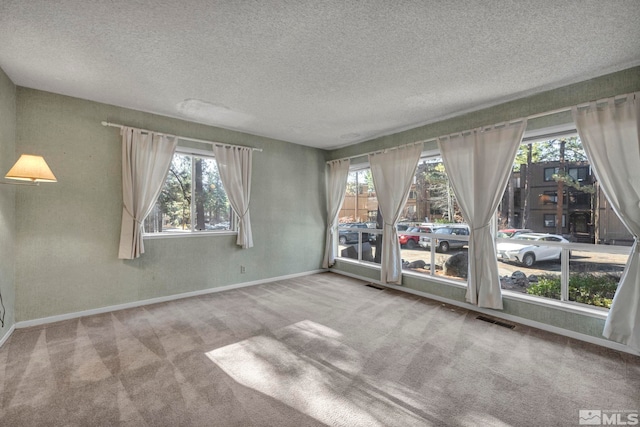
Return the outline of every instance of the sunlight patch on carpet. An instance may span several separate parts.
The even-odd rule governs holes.
[[[325,326],[309,321],[305,321],[291,325],[275,333],[281,340],[267,336],[257,336],[206,353],[209,358],[238,383],[271,397],[325,424],[335,426],[372,426],[411,425],[422,419],[418,415],[396,403],[393,397],[371,385],[361,378],[354,379],[354,373],[360,370],[361,359],[338,347],[336,340],[341,334]],[[309,342],[319,349],[319,353],[305,353],[302,342]],[[324,349],[317,341],[322,337],[328,342]]]

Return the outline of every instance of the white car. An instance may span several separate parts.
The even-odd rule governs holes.
[[[529,233],[518,235],[512,238],[513,242],[497,244],[497,258],[501,261],[516,262],[530,268],[536,261],[556,260],[560,260],[562,249],[560,246],[544,246],[541,242],[564,242],[568,243],[568,240],[559,235],[540,233]]]

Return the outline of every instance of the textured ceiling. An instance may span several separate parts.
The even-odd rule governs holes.
[[[534,1],[506,0],[386,0],[261,0],[176,1],[172,0],[0,0],[0,67],[19,85],[323,148],[340,147],[640,64],[640,0],[538,0]]]

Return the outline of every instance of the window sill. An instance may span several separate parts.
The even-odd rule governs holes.
[[[603,308],[589,306],[575,302],[554,300],[502,289],[502,294],[505,299],[525,302],[545,307],[549,307],[571,313],[579,314],[595,318],[606,319],[610,310]],[[450,279],[402,270],[402,275],[421,280],[433,281],[439,283],[460,288],[466,288],[468,284]],[[365,262],[360,262],[357,260],[347,258],[337,257],[336,260],[352,264],[364,266],[380,270],[380,265],[375,263]],[[402,286],[395,288],[402,290]]]
[[[170,232],[154,233],[144,234],[142,239],[154,239],[177,238],[201,237],[204,236],[233,236],[239,233],[236,231],[195,231],[193,232]]]
[[[569,301],[561,301],[524,294],[502,289],[502,295],[508,299],[516,300],[547,307],[552,307],[556,309],[602,319],[606,319],[609,311],[605,308],[593,307],[582,304]]]

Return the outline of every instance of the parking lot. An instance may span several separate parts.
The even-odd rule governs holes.
[[[580,251],[572,251],[572,255],[570,261],[570,272],[622,272],[627,261],[629,255],[615,254],[607,254],[594,252]],[[561,266],[560,262],[556,261],[545,261],[535,263],[532,267],[528,268],[520,264],[502,262],[498,262],[499,272],[500,276],[509,276],[516,271],[520,271],[524,273],[528,276],[532,274],[538,275],[547,274],[560,274]],[[421,248],[413,249],[408,249],[402,248],[402,260],[410,262],[421,260],[428,264],[430,263],[430,251]],[[436,252],[435,257],[436,265],[442,265],[451,256],[459,252],[467,252],[468,249],[466,248],[453,250],[447,253],[440,253]],[[348,245],[340,245],[340,250],[345,249]]]
[[[606,254],[594,252],[578,251],[572,251],[572,255],[570,261],[570,272],[622,272],[627,261],[629,255],[611,254]],[[527,275],[555,274],[559,274],[561,269],[561,264],[557,261],[545,261],[539,262],[528,268],[520,264],[502,262],[498,262],[500,276],[509,275],[516,271],[521,271]],[[430,252],[422,249],[402,249],[402,258],[410,262],[417,260],[422,260],[429,263],[430,257]],[[467,247],[459,250],[455,250],[445,254],[441,253],[436,253],[436,264],[442,265],[451,255],[460,252],[467,252]]]

